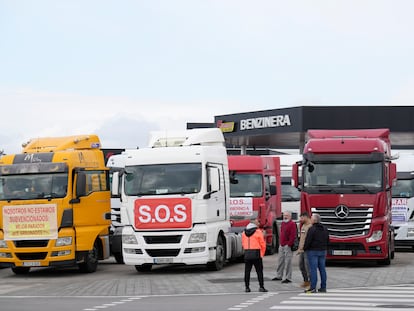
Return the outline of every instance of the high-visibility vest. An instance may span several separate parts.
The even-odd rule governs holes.
[[[246,235],[244,231],[242,234],[242,246],[244,250],[253,249],[259,249],[261,257],[264,257],[266,249],[266,245],[263,234],[260,229],[256,229],[256,230],[252,236],[248,237]]]

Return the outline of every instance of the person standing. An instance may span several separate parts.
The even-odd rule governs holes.
[[[329,240],[329,233],[326,227],[321,224],[321,219],[319,214],[313,213],[311,219],[312,223],[312,227],[308,231],[305,241],[304,249],[307,255],[309,263],[310,273],[310,288],[304,291],[307,293],[317,293],[316,287],[318,279],[317,273],[319,269],[319,271],[321,282],[320,280],[320,285],[319,292],[326,292],[326,288],[327,276],[325,264],[326,264],[326,257]]]
[[[306,288],[310,287],[310,272],[308,259],[305,251],[304,250],[305,241],[307,233],[309,229],[312,225],[310,215],[306,212],[300,213],[300,219],[301,227],[300,232],[299,245],[297,253],[299,256],[299,266],[303,279],[303,283],[299,286]]]
[[[291,212],[283,212],[283,221],[281,225],[280,234],[279,246],[278,253],[278,262],[276,272],[276,277],[271,280],[280,280],[284,283],[292,283],[292,261],[293,253],[291,249],[297,236],[297,229],[296,224],[292,221]]]
[[[256,271],[259,283],[260,288],[259,289],[260,292],[268,292],[264,287],[263,266],[263,262],[262,258],[264,257],[266,249],[266,243],[262,231],[258,229],[257,224],[253,223],[249,223],[246,227],[242,234],[242,246],[244,250],[245,269],[244,273],[245,291],[250,293],[250,275],[253,265]]]

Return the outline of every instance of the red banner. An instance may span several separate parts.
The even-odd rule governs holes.
[[[187,229],[192,227],[192,212],[191,199],[187,198],[164,198],[160,199],[136,199],[134,209],[135,227],[138,229],[142,229],[146,230],[151,229]]]

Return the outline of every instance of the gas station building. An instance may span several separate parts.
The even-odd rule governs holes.
[[[295,149],[301,151],[307,138],[306,133],[308,129],[362,129],[389,128],[392,149],[414,149],[414,106],[301,106],[297,107],[257,111],[215,116],[214,123],[188,123],[186,128],[213,127],[220,127],[224,135],[227,147],[241,149],[243,154],[248,149]]]

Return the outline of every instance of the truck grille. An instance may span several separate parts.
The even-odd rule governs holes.
[[[38,253],[16,253],[16,256],[21,260],[42,260],[46,258],[47,254],[47,252],[42,252]]]
[[[180,250],[181,249],[146,249],[146,253],[147,252],[149,256],[154,257],[175,257],[179,254]]]
[[[19,248],[32,247],[47,247],[49,240],[17,240],[19,241],[14,241],[14,243],[15,247]]]
[[[181,242],[182,235],[172,235],[170,236],[144,236],[144,239],[147,244],[177,244]]]
[[[330,236],[337,237],[364,236],[368,234],[372,220],[373,208],[361,208],[347,207],[343,205],[337,207],[331,208],[312,208],[312,213],[318,213],[321,217],[321,223],[328,228]],[[338,213],[339,207],[344,207],[347,213]]]

